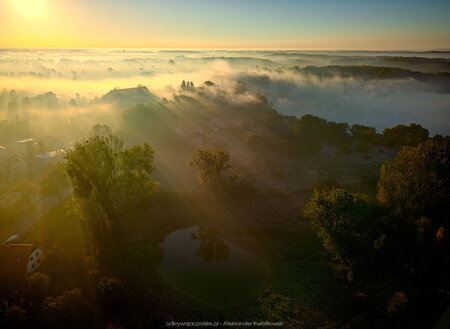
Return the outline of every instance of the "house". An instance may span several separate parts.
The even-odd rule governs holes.
[[[2,159],[6,159],[8,154],[6,148],[0,145],[0,162]]]
[[[151,92],[147,87],[143,86],[137,86],[137,87],[121,89],[115,89],[102,96],[101,101],[107,103],[114,104],[126,107],[129,106],[133,106],[140,103],[143,104],[157,102],[161,99]]]
[[[66,153],[65,150],[61,149],[59,150],[57,150],[45,153],[37,154],[36,157],[41,163],[46,163],[54,161],[61,161],[63,160]]]
[[[0,248],[0,278],[15,281],[19,281],[23,279],[28,275],[34,272],[42,263],[44,256],[44,251],[32,244],[11,244],[5,243]]]
[[[8,155],[7,149],[0,145],[0,168],[4,166],[7,163]]]
[[[32,138],[27,138],[29,139],[25,139],[17,141],[17,143],[19,151],[21,157],[25,158],[29,158],[33,156],[36,152],[37,148],[37,144],[35,140]]]

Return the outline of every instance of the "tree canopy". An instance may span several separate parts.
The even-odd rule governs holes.
[[[416,146],[420,143],[424,141],[429,137],[429,133],[427,129],[423,128],[420,124],[411,123],[409,126],[403,125],[398,125],[391,128],[384,129],[383,134],[383,138],[386,145],[391,146],[399,145],[404,146]]]
[[[429,140],[416,147],[404,147],[393,160],[382,165],[378,188],[377,197],[380,202],[392,208],[397,214],[415,221],[422,216],[430,218],[441,223],[448,217],[448,206],[450,203],[450,139],[446,138],[440,141],[438,140]]]
[[[189,164],[192,167],[197,167],[199,171],[198,176],[199,183],[203,185],[207,188],[215,189],[221,185],[222,181],[222,177],[221,172],[231,167],[230,160],[230,156],[229,152],[224,150],[208,149],[198,149],[197,153],[193,155],[193,156]]]
[[[309,220],[321,239],[326,250],[338,261],[351,266],[360,256],[365,256],[365,253],[372,244],[377,232],[375,205],[367,198],[363,196],[352,194],[343,189],[333,189],[331,190],[315,190],[312,197],[306,205],[303,213],[305,218]]]
[[[153,163],[153,150],[148,144],[136,145],[124,150],[123,145],[123,140],[112,134],[104,134],[91,137],[83,142],[77,143],[73,149],[66,154],[66,169],[74,187],[75,195],[81,198],[85,198],[95,201],[105,213],[110,221],[117,221],[121,215],[127,214],[142,205],[156,186],[150,176],[154,170]]]

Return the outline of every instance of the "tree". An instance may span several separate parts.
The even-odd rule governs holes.
[[[55,297],[49,297],[44,300],[40,312],[41,318],[45,323],[47,328],[91,328],[95,327],[95,321],[93,321],[94,315],[94,308],[90,303],[83,295],[81,290],[77,288],[69,291],[65,291],[62,295]]]
[[[310,142],[320,142],[323,138],[325,129],[327,122],[327,120],[308,114],[301,116],[295,124],[294,129],[294,135],[302,139],[304,139]]]
[[[384,129],[383,133],[383,137],[384,143],[388,146],[393,146],[397,145],[406,146],[416,146],[420,143],[426,140],[429,136],[429,131],[418,124],[413,123],[409,125],[411,126],[400,125],[390,128]]]
[[[50,280],[48,275],[38,272],[36,272],[27,278],[28,284],[29,293],[32,299],[36,301],[39,301],[48,295],[50,284]]]
[[[349,125],[346,123],[338,123],[330,121],[329,120],[324,128],[324,134],[323,138],[330,144],[335,144],[339,145],[348,141],[349,137],[350,137],[348,133],[349,129]]]
[[[450,202],[450,137],[442,140],[428,140],[416,147],[404,147],[391,162],[384,163],[378,183],[377,199],[389,209],[389,214],[385,218],[386,225],[387,243],[385,247],[385,259],[391,259],[390,263],[401,268],[409,268],[420,280],[420,286],[423,291],[435,291],[449,285],[450,272],[448,267],[450,251],[450,241],[448,234],[450,227],[448,217],[448,206]]]
[[[153,171],[153,150],[147,143],[142,146],[137,145],[123,151],[123,140],[112,134],[103,136],[97,135],[75,145],[74,149],[67,153],[65,167],[74,187],[74,192],[77,197],[93,200],[101,207],[110,222],[115,223],[125,214],[129,215],[131,211],[137,210],[156,187],[150,176]]]
[[[98,124],[98,123],[92,127],[90,135],[93,136],[103,136],[103,137],[111,135],[113,133],[111,127],[105,124]]]
[[[404,147],[393,160],[382,165],[378,184],[377,197],[380,202],[390,207],[394,213],[412,221],[414,221],[423,216],[431,219],[436,224],[441,226],[448,217],[448,206],[450,202],[450,137],[443,140],[429,140],[416,147]]]
[[[210,229],[205,228],[200,226],[197,233],[192,233],[191,239],[200,241],[200,245],[196,251],[196,255],[200,256],[207,262],[221,262],[226,260],[229,256],[230,252],[230,248],[220,236],[216,230]]]
[[[376,130],[374,127],[370,127],[358,124],[353,124],[350,129],[351,134],[354,138],[367,142],[372,142],[375,140],[376,136]]]
[[[346,265],[351,266],[364,261],[367,257],[367,253],[370,249],[377,234],[377,213],[375,204],[366,196],[354,195],[343,189],[333,189],[331,190],[315,190],[311,198],[306,205],[303,212],[305,218],[308,219],[322,241],[325,248],[335,260]]]
[[[351,125],[350,131],[353,138],[357,140],[357,145],[356,149],[360,152],[369,152],[372,148],[378,141],[380,135],[376,135],[376,130],[374,127],[370,127],[358,124]]]
[[[231,168],[230,159],[230,155],[228,151],[211,149],[198,149],[197,153],[193,155],[193,156],[189,164],[192,167],[196,167],[199,169],[198,176],[199,183],[203,185],[208,188],[213,189],[217,188],[221,185],[222,181],[222,177],[221,175],[222,171]]]

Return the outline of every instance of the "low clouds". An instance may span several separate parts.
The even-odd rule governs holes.
[[[380,130],[401,123],[417,122],[429,129],[431,133],[450,134],[450,99],[448,78],[445,74],[431,75],[428,82],[410,78],[399,79],[359,78],[335,75],[320,77],[302,72],[304,67],[312,65],[319,66],[332,64],[379,65],[385,63],[411,69],[415,66],[419,72],[443,70],[450,64],[450,53],[365,53],[325,52],[241,51],[184,51],[82,50],[78,51],[62,50],[41,50],[37,51],[3,50],[0,54],[0,89],[24,91],[29,94],[37,94],[51,91],[64,101],[68,102],[78,94],[88,100],[95,100],[115,88],[124,88],[144,85],[160,97],[170,97],[177,91],[182,80],[193,81],[197,86],[208,80],[217,84],[210,96],[215,93],[218,99],[225,94],[235,98],[235,102],[251,101],[258,94],[266,95],[276,109],[282,113],[299,116],[309,113],[334,121],[365,124],[373,126]]]

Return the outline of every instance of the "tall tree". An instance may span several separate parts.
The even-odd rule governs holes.
[[[127,149],[123,150],[123,141],[114,134],[101,136],[97,135],[75,145],[74,149],[68,152],[66,156],[66,169],[74,187],[75,196],[89,199],[97,203],[104,212],[111,223],[117,223],[120,219],[128,216],[131,211],[135,210],[144,203],[149,194],[155,189],[156,185],[152,180],[150,175],[154,171],[153,164],[153,150],[147,143],[142,146],[137,145]]]
[[[224,150],[208,149],[198,149],[197,153],[193,155],[193,156],[189,164],[192,167],[197,167],[199,171],[198,176],[199,183],[203,185],[207,188],[213,189],[217,188],[221,185],[222,181],[222,171],[231,168],[230,160],[230,156],[229,152]]]
[[[367,256],[367,251],[369,251],[377,234],[377,215],[376,206],[367,196],[355,195],[343,189],[333,189],[331,190],[315,190],[311,198],[306,205],[303,213],[305,218],[309,220],[321,239],[325,248],[332,256],[336,260],[346,265],[351,266],[364,261]]]
[[[439,225],[448,220],[448,206],[450,202],[450,138],[446,138],[442,140],[429,140],[416,147],[404,147],[391,162],[383,164],[378,185],[378,189],[377,196],[379,201],[388,206],[397,214],[403,217],[414,221],[423,216],[431,219]]]

